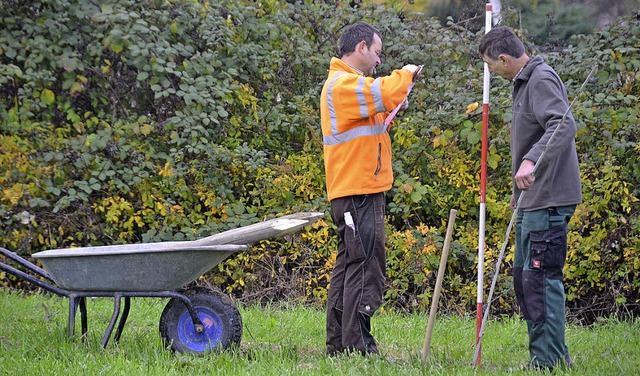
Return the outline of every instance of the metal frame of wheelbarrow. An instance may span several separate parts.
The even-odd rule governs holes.
[[[86,339],[88,330],[86,302],[86,297],[112,297],[114,301],[114,310],[107,328],[101,342],[103,349],[107,346],[119,317],[120,317],[113,341],[118,342],[126,323],[130,309],[130,297],[177,298],[185,304],[194,325],[195,333],[202,333],[205,327],[198,316],[194,306],[189,298],[183,294],[175,291],[143,292],[84,291],[69,291],[53,285],[53,280],[49,274],[41,268],[18,255],[0,246],[0,253],[30,271],[45,279],[45,281],[32,275],[4,263],[0,262],[0,269],[41,288],[57,295],[69,298],[68,334],[71,338],[75,331],[75,320],[78,308],[80,309],[82,337]],[[120,315],[122,298],[124,298],[124,306]]]

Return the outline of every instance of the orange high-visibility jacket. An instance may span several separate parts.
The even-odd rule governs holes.
[[[338,58],[331,58],[328,78],[324,85],[321,95],[321,121],[323,137],[326,184],[329,200],[346,196],[377,193],[387,191],[392,187],[393,177],[391,162],[391,141],[384,123],[386,116],[406,98],[413,76],[412,72],[405,69],[395,70],[388,76],[376,78],[365,77]]]

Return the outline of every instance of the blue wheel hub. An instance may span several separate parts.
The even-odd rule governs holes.
[[[204,332],[199,334],[195,331],[192,319],[187,310],[182,314],[177,325],[177,333],[180,341],[193,352],[201,353],[214,348],[221,342],[224,328],[222,321],[218,314],[214,311],[206,307],[196,307],[197,314],[204,327]]]

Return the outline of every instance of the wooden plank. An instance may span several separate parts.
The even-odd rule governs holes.
[[[318,212],[300,212],[293,214],[230,230],[204,238],[194,241],[194,245],[242,244],[252,244],[259,241],[281,236],[295,232],[305,226],[317,221],[324,216],[324,213]]]
[[[226,231],[194,241],[175,241],[116,245],[79,247],[47,250],[31,255],[36,258],[93,256],[101,254],[116,254],[139,253],[184,250],[207,246],[230,244],[251,244],[264,240],[296,232],[303,227],[316,221],[325,215],[320,212],[301,212]]]

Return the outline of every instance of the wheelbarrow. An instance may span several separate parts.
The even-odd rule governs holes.
[[[259,241],[292,233],[322,218],[324,214],[317,212],[301,212],[234,229],[197,240],[57,249],[34,253],[33,257],[41,262],[43,269],[7,249],[0,247],[0,253],[29,271],[22,271],[0,261],[0,269],[57,295],[69,298],[68,335],[72,337],[75,331],[75,319],[79,308],[80,312],[82,337],[86,339],[87,329],[86,297],[111,297],[114,302],[113,313],[101,342],[102,348],[106,347],[115,327],[114,342],[119,341],[126,323],[130,309],[130,298],[135,297],[170,298],[160,317],[159,330],[163,343],[174,351],[199,353],[230,348],[240,343],[242,332],[241,316],[235,303],[218,289],[198,288],[185,289],[184,287],[234,253],[247,249],[248,245]]]

